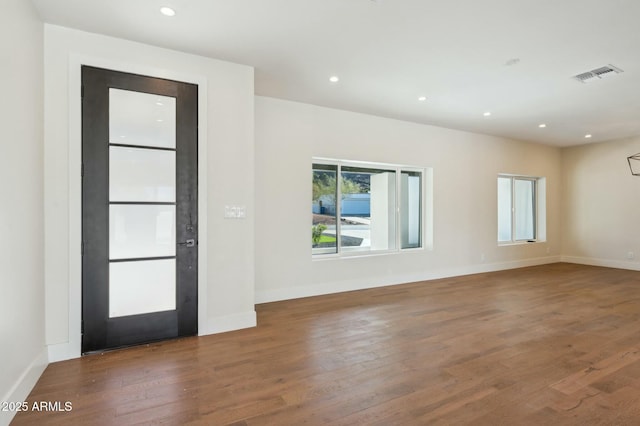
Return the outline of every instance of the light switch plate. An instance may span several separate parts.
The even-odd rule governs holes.
[[[242,219],[246,218],[246,207],[244,206],[232,205],[225,205],[224,217],[227,219]]]
[[[224,216],[226,218],[236,218],[237,216],[237,212],[235,208],[235,206],[225,205],[225,209]]]

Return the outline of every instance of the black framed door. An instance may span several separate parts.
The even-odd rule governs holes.
[[[197,334],[197,246],[198,234],[197,211],[197,154],[198,112],[197,85],[83,66],[82,73],[82,349],[84,353]]]

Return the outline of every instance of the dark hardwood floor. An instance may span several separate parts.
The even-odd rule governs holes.
[[[40,401],[72,402],[72,412],[24,412],[17,414],[13,424],[59,424],[126,425],[139,423],[229,425],[393,425],[397,424],[550,425],[640,425],[640,272],[566,264],[549,265],[258,305],[258,327],[224,334],[176,340],[50,364],[28,399],[29,404]]]

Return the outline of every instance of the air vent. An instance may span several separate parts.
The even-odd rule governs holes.
[[[587,83],[610,76],[616,74],[623,72],[621,69],[611,65],[607,65],[590,71],[579,74],[572,78],[583,83]]]

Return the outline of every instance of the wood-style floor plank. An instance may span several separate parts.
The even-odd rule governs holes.
[[[72,403],[72,412],[21,412],[14,418],[14,425],[68,425],[191,424],[251,426],[258,425],[389,425],[400,424],[547,425],[640,425],[640,272],[566,264],[549,265],[257,305],[257,328],[209,336],[174,340],[50,364],[27,400],[30,407],[39,401]]]

